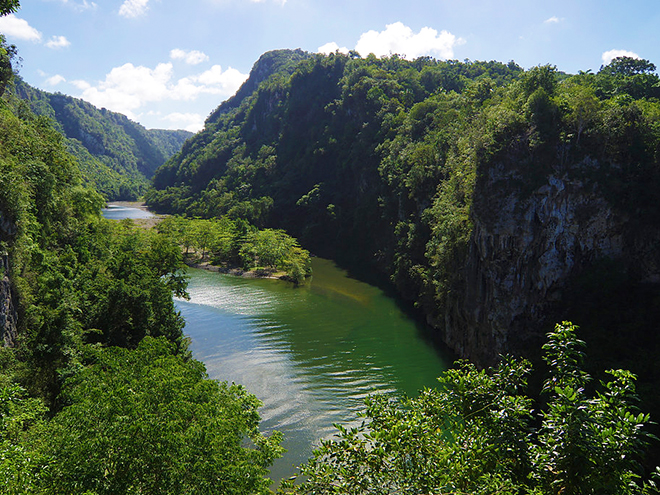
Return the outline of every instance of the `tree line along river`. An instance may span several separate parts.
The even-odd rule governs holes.
[[[185,333],[190,338],[193,357],[205,363],[210,378],[241,384],[263,402],[261,429],[266,432],[277,430],[284,433],[283,445],[288,451],[271,469],[271,476],[275,481],[295,474],[295,467],[308,459],[318,439],[332,437],[335,422],[347,425],[360,423],[357,414],[363,407],[363,398],[374,393],[415,395],[422,388],[435,386],[440,375],[451,362],[450,355],[439,349],[425,337],[426,327],[407,314],[395,300],[376,287],[352,278],[328,259],[312,258],[313,278],[309,284],[299,288],[281,280],[245,278],[197,269],[188,269],[190,301],[176,300],[176,305],[186,322]],[[109,218],[140,218],[145,212],[137,213],[127,208],[111,208],[103,213]]]

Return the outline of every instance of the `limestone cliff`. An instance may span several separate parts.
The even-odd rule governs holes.
[[[17,317],[15,300],[15,296],[9,276],[10,271],[8,254],[0,249],[0,345],[9,346],[13,346],[16,344],[17,332]],[[8,241],[16,232],[16,228],[13,222],[0,210],[0,241]]]
[[[654,283],[660,281],[660,230],[648,225],[641,229],[633,224],[629,215],[611,204],[597,181],[589,178],[600,165],[596,160],[585,159],[570,169],[556,169],[534,188],[530,188],[529,176],[524,179],[518,168],[501,163],[491,166],[477,184],[473,214],[474,226],[464,270],[461,276],[463,287],[452,297],[444,322],[444,341],[460,355],[484,365],[490,364],[501,354],[508,352],[522,353],[539,347],[543,329],[549,318],[562,318],[555,310],[558,302],[565,303],[567,284],[595,262],[604,258],[620,262],[628,274],[640,283]]]
[[[17,332],[17,316],[13,292],[10,280],[8,276],[9,270],[9,263],[7,254],[1,254],[0,259],[0,341],[2,345],[12,347],[16,344]]]

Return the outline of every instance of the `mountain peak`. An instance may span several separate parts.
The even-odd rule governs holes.
[[[208,123],[216,122],[219,116],[239,106],[242,101],[248,96],[252,94],[262,82],[266,80],[276,73],[285,72],[290,74],[300,61],[311,58],[314,54],[298,49],[280,49],[266,52],[255,62],[251,70],[248,78],[239,89],[236,94],[219,105],[209,116],[206,121]]]

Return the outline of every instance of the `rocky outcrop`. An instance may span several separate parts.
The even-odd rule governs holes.
[[[15,294],[9,276],[10,270],[8,253],[0,249],[0,345],[9,346],[13,346],[16,344],[17,332],[17,317],[15,299]],[[0,244],[10,242],[16,233],[16,225],[6,213],[0,210]]]
[[[614,208],[606,199],[597,182],[586,179],[589,174],[574,172],[598,167],[598,163],[586,159],[571,171],[549,174],[543,183],[529,192],[529,180],[521,180],[520,172],[501,164],[491,168],[477,186],[473,216],[474,226],[462,280],[463,287],[452,296],[444,323],[444,340],[458,355],[483,365],[491,364],[504,352],[524,353],[538,347],[543,326],[556,303],[562,300],[567,283],[596,261],[604,259],[619,260],[630,275],[640,282],[660,282],[660,231],[656,228],[633,228],[628,215]]]
[[[12,347],[16,345],[17,335],[17,314],[11,282],[8,276],[9,270],[9,262],[7,254],[0,252],[0,343],[5,346]]]

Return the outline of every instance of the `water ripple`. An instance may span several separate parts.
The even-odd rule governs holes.
[[[189,301],[177,300],[176,304],[187,322],[185,332],[190,336],[193,355],[205,363],[209,376],[225,381],[239,383],[261,400],[261,429],[266,432],[281,430],[285,436],[283,445],[289,452],[272,467],[271,476],[276,479],[294,474],[294,466],[305,461],[320,438],[330,438],[335,432],[334,423],[354,426],[362,421],[356,414],[364,408],[364,399],[374,393],[398,395],[432,385],[445,366],[435,349],[419,338],[415,324],[403,316],[394,303],[373,287],[348,279],[337,270],[328,272],[328,265],[315,266],[314,286],[295,290],[290,284],[269,280],[245,279],[196,270],[190,270]]]

